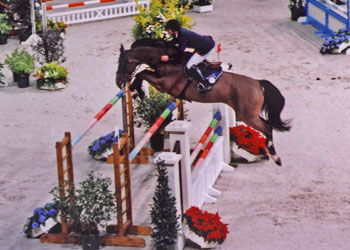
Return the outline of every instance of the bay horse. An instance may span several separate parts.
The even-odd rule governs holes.
[[[129,50],[125,50],[123,45],[121,45],[118,69],[116,75],[116,83],[119,88],[123,88],[136,75],[139,65],[146,64],[153,70],[143,70],[137,74],[137,78],[145,80],[161,92],[165,92],[174,97],[196,102],[209,103],[224,103],[228,105],[235,111],[237,120],[242,121],[251,127],[263,133],[266,137],[266,147],[270,156],[277,165],[281,165],[281,160],[274,149],[272,130],[282,131],[290,131],[289,121],[282,121],[280,116],[285,104],[285,100],[279,90],[273,84],[266,80],[257,80],[250,77],[229,72],[224,72],[214,85],[210,91],[203,93],[198,92],[196,83],[187,84],[189,78],[185,75],[184,68],[186,63],[186,59],[170,62],[165,62],[161,61],[161,55],[167,55],[171,58],[177,51],[173,48],[160,45],[158,42],[156,46],[138,41]]]

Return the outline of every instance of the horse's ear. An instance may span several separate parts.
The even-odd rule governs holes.
[[[125,54],[125,50],[123,44],[121,44],[120,51],[120,52],[123,56]]]

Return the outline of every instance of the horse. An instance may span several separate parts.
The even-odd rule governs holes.
[[[145,43],[139,41],[131,49],[125,50],[123,45],[121,44],[117,73],[116,74],[116,83],[119,88],[122,88],[136,76],[140,79],[145,80],[161,92],[166,93],[176,98],[203,103],[224,103],[228,105],[235,111],[237,120],[241,121],[264,134],[266,138],[266,145],[267,151],[275,163],[280,166],[282,165],[281,159],[277,154],[273,142],[273,130],[284,132],[290,130],[289,120],[282,120],[280,116],[285,104],[285,99],[277,87],[267,80],[257,80],[247,76],[225,71],[210,90],[204,93],[199,93],[196,84],[188,78],[184,69],[186,63],[186,59],[165,62],[161,61],[161,55],[169,55],[170,58],[177,53],[175,48],[164,46],[153,46],[149,42]],[[147,64],[151,69],[137,72],[141,64]]]

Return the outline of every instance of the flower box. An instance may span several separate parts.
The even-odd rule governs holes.
[[[194,243],[201,247],[203,249],[210,248],[214,248],[218,245],[216,242],[212,242],[210,243],[205,241],[204,238],[199,236],[189,229],[189,228],[186,222],[183,226],[183,232],[186,238],[190,240]]]
[[[239,157],[244,159],[249,162],[254,162],[259,161],[265,157],[266,156],[259,154],[261,155],[255,155],[241,148],[239,148],[237,144],[233,142],[231,146],[231,149],[234,154],[234,155],[238,155]]]
[[[57,83],[49,85],[39,85],[39,89],[44,90],[49,90],[51,91],[63,89],[67,86],[64,83],[60,82]]]
[[[51,228],[55,226],[58,222],[57,220],[52,218],[48,218],[45,222],[45,225],[43,224],[40,225],[40,227],[32,229],[32,237],[34,238],[40,236],[40,235],[48,232]]]
[[[213,10],[213,6],[212,4],[210,5],[206,5],[202,6],[198,5],[193,5],[193,11],[201,13],[208,12],[214,11]]]
[[[230,127],[230,139],[232,143],[231,148],[234,154],[239,156],[249,162],[259,161],[260,160],[267,157],[266,142],[266,137],[260,132],[250,127],[243,123],[238,124],[240,125],[234,127]]]
[[[204,211],[195,206],[191,206],[183,215],[183,231],[185,237],[198,245],[202,248],[214,248],[218,245],[222,244],[226,238],[228,233],[228,224],[224,224],[221,220],[221,218],[218,213],[215,214]]]

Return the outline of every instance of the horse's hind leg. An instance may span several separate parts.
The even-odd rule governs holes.
[[[279,156],[276,153],[273,142],[272,129],[272,127],[265,122],[262,118],[258,117],[254,118],[248,119],[243,120],[246,124],[255,129],[263,133],[266,137],[266,147],[270,156],[274,161],[277,165],[281,166],[281,160]]]

